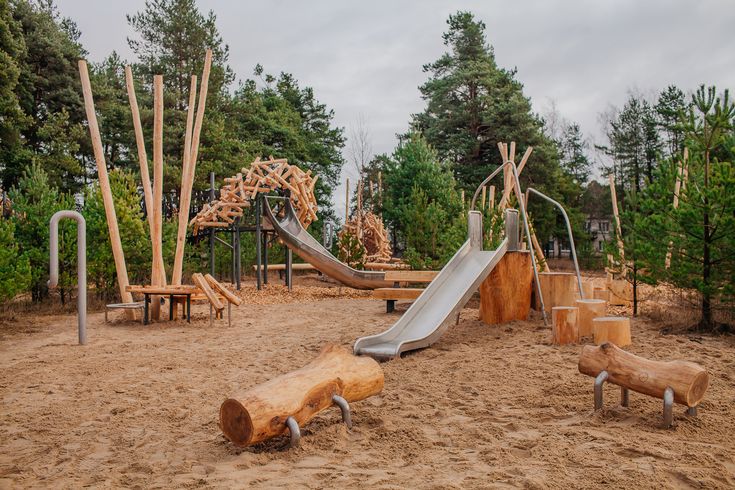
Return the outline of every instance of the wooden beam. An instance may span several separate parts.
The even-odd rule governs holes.
[[[440,271],[433,271],[427,270],[423,271],[419,270],[393,270],[385,272],[385,280],[395,282],[430,282],[434,280]]]
[[[92,91],[86,61],[79,60],[78,65],[79,69],[86,112],[98,174],[100,189],[102,196],[116,271],[122,303],[133,303],[132,294],[125,290],[129,283],[125,261],[124,252],[122,247],[116,214],[108,176],[104,152],[95,111]],[[135,312],[131,310],[126,310],[126,317],[135,318]]]
[[[220,283],[212,276],[210,274],[206,274],[204,277],[212,288],[217,292],[223,296],[227,301],[238,306],[242,303],[242,299],[236,295],[226,288]]]
[[[207,297],[210,303],[214,308],[215,310],[220,311],[224,309],[224,305],[211,288],[206,280],[201,273],[194,273],[192,277],[193,282],[198,286]]]
[[[189,168],[191,164],[191,145],[196,99],[196,92],[197,78],[195,74],[191,80],[185,135],[182,164],[182,176],[180,192],[180,203],[179,207],[177,237],[175,255],[172,276],[172,284],[181,284],[183,271],[183,260],[190,204],[192,191],[193,181],[190,177]]]
[[[419,297],[425,289],[419,288],[378,288],[373,291],[372,297],[376,299],[389,300],[387,299],[398,300],[413,300]]]

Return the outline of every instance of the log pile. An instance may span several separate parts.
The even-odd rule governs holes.
[[[352,218],[347,222],[340,234],[348,233],[359,238],[366,250],[365,261],[373,263],[387,263],[391,261],[392,251],[387,231],[380,217],[370,212]]]
[[[241,172],[232,177],[224,179],[225,184],[220,190],[220,195],[218,200],[205,206],[189,223],[195,236],[202,229],[213,227],[229,227],[237,218],[242,216],[245,208],[250,207],[258,194],[267,194],[275,191],[286,190],[290,191],[290,199],[303,227],[306,228],[317,219],[317,205],[314,191],[318,176],[312,176],[310,171],[305,172],[295,165],[290,165],[286,159],[275,159],[271,156],[268,160],[255,159],[248,168],[243,167]]]

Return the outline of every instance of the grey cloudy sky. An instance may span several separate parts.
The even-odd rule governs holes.
[[[735,90],[735,3],[731,0],[698,0],[498,1],[376,0],[357,2],[332,0],[306,1],[266,1],[198,0],[201,11],[214,10],[223,39],[230,47],[230,63],[239,79],[250,77],[256,63],[261,63],[270,74],[288,70],[303,84],[313,87],[319,100],[335,111],[336,123],[349,129],[361,114],[366,120],[375,153],[391,152],[395,145],[395,134],[406,130],[410,115],[424,108],[417,88],[426,78],[421,66],[438,58],[444,50],[441,37],[448,15],[458,10],[469,10],[486,23],[488,41],[494,46],[497,62],[502,67],[518,69],[517,75],[538,112],[545,113],[553,103],[563,118],[580,123],[586,135],[599,140],[598,114],[612,105],[622,106],[630,90],[654,94],[672,82],[687,91],[705,83]],[[133,34],[124,17],[143,8],[144,0],[109,1],[57,0],[60,12],[76,21],[92,61],[100,61],[114,49],[127,59],[132,58],[125,39]],[[344,202],[343,190],[334,196],[337,206]]]

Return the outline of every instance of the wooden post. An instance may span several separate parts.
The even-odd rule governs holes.
[[[382,183],[382,171],[378,171],[378,192],[379,208],[381,211],[381,215],[382,213],[383,194]]]
[[[574,306],[578,297],[575,284],[576,280],[575,274],[563,272],[543,272],[538,274],[539,278],[539,282],[547,313],[551,313],[554,306]],[[538,300],[536,306],[540,308]]]
[[[673,209],[677,210],[679,202],[679,196],[683,186],[684,174],[684,170],[687,164],[688,154],[688,148],[684,148],[684,152],[683,157],[677,169],[677,175],[674,192],[673,201]],[[672,253],[673,241],[669,241],[665,262],[665,268],[667,271],[670,267]]]
[[[578,367],[580,373],[594,377],[604,370],[608,372],[608,382],[654,397],[663,398],[666,388],[671,387],[674,392],[674,402],[691,407],[697,406],[702,401],[709,384],[709,374],[705,368],[692,362],[678,360],[665,362],[646,359],[627,352],[610,343],[604,343],[598,347],[585,345],[580,356]]]
[[[485,324],[501,324],[516,320],[527,320],[530,310],[533,285],[533,273],[530,252],[508,252],[499,262],[480,286],[480,302],[479,317]]]
[[[607,342],[611,342],[619,347],[623,347],[632,344],[631,337],[630,319],[626,317],[597,317],[592,320],[593,330],[593,335],[595,344],[600,345]]]
[[[346,178],[345,193],[345,219],[344,223],[346,227],[349,220],[349,204],[350,186],[349,177]]]
[[[125,68],[126,86],[131,110],[136,142],[142,186],[144,194],[144,200],[146,207],[147,220],[148,220],[151,235],[153,231],[153,223],[152,210],[153,204],[152,191],[148,165],[148,161],[144,137],[135,90],[134,81],[131,67],[128,64]]]
[[[355,356],[342,346],[327,345],[315,360],[300,369],[277,377],[252,388],[239,397],[226,399],[220,409],[220,426],[225,436],[236,446],[248,446],[288,432],[285,424],[287,417],[293,417],[301,428],[320,412],[333,406],[332,396],[337,395],[351,403],[381,393],[384,383],[384,374],[378,362],[367,356]]]
[[[607,302],[609,301],[610,297],[610,293],[608,289],[604,287],[595,287],[593,293],[593,299],[599,300],[603,300]]]
[[[609,175],[609,184],[611,192],[611,198],[616,229],[617,239],[617,244],[619,251],[621,266],[621,276],[625,276],[627,268],[624,256],[624,247],[622,237],[622,230],[620,222],[615,185],[613,175],[611,172]]]
[[[123,303],[133,303],[132,294],[126,290],[129,284],[125,261],[113,199],[111,191],[104,153],[95,111],[92,91],[86,62],[80,59],[78,63],[85,107],[98,174],[100,189],[102,196],[116,271],[121,299]],[[126,317],[135,319],[135,311],[126,309]]]
[[[486,207],[486,202],[487,186],[483,186],[482,189],[481,201],[481,205],[480,209],[484,211]]]
[[[579,337],[577,318],[578,311],[577,307],[561,306],[556,306],[552,308],[552,343],[559,345],[572,344],[577,342]]]
[[[493,211],[495,207],[495,187],[496,186],[492,185],[489,188],[489,196],[488,205],[490,210]]]
[[[606,301],[598,299],[576,299],[576,305],[578,309],[577,319],[579,338],[584,337],[593,336],[592,321],[595,318],[605,316],[607,305]]]
[[[189,101],[185,131],[185,137],[182,162],[182,174],[178,220],[177,239],[172,278],[172,285],[181,285],[183,270],[183,260],[186,235],[193,183],[193,177],[191,180],[189,169],[191,162],[191,145],[196,99],[196,92],[197,78],[194,74],[191,78]]]
[[[151,285],[156,286],[165,286],[165,270],[160,266],[163,262],[162,255],[162,198],[163,176],[163,79],[162,75],[154,75],[154,117],[153,150],[154,175],[153,180],[153,233],[151,237],[152,243],[152,264]],[[160,300],[158,296],[152,296],[151,311],[152,320],[160,320]]]

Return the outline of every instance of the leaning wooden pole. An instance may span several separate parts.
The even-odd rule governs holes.
[[[677,169],[677,175],[674,192],[673,201],[673,208],[674,210],[678,209],[680,194],[684,187],[685,171],[688,161],[688,148],[684,148],[683,157]],[[665,268],[667,271],[670,267],[672,254],[673,242],[670,240],[668,244],[667,252],[665,260]]]
[[[135,90],[132,68],[128,65],[125,69],[126,86],[131,110],[137,149],[141,180],[146,208],[146,212],[151,233],[153,225],[152,210],[152,191],[148,165],[148,160],[145,146],[145,142]]]
[[[124,303],[133,303],[132,294],[126,290],[129,284],[123,248],[122,248],[115,208],[110,186],[104,153],[94,106],[94,102],[89,77],[87,65],[84,60],[79,60],[78,64],[79,68],[85,107],[98,174],[98,178],[104,206],[119,288],[121,298]],[[132,310],[126,310],[128,318],[136,316]]]
[[[178,223],[176,249],[172,274],[172,285],[181,285],[183,270],[183,260],[187,227],[189,214],[188,210],[190,206],[193,182],[189,180],[189,170],[191,155],[191,144],[196,101],[196,95],[197,77],[195,75],[191,77],[191,82],[184,143],[182,163],[182,175],[180,193],[180,203],[178,217]]]
[[[212,52],[209,48],[206,53],[201,82],[195,122],[191,135],[190,148],[183,154],[189,158],[183,167],[182,186],[180,196],[179,215],[177,235],[177,243],[174,261],[174,268],[172,274],[172,282],[180,285],[182,276],[185,241],[192,190],[195,175],[198,152],[208,90],[208,84],[212,60]],[[190,93],[189,113],[193,110],[192,93]],[[196,79],[192,76],[192,86],[195,90]],[[189,122],[187,118],[187,127]]]
[[[619,214],[615,185],[614,179],[612,173],[608,175],[611,194],[612,205],[616,229],[617,240],[617,244],[619,252],[621,267],[621,274],[624,278],[626,270],[626,266],[624,254],[624,247],[622,237],[622,231]]]
[[[152,243],[152,264],[151,285],[156,286],[165,286],[165,270],[161,267],[163,263],[162,252],[162,215],[163,159],[163,77],[159,75],[154,75],[154,117],[153,150],[154,175],[153,180],[153,233],[151,237]],[[160,316],[160,302],[157,297],[153,297],[151,313],[153,319],[158,320]]]

